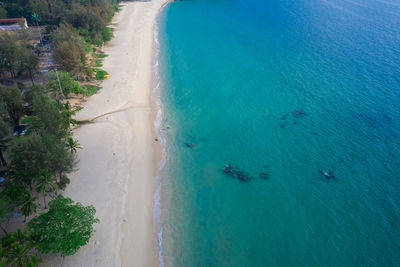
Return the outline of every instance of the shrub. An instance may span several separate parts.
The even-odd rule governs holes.
[[[53,53],[54,59],[59,69],[76,74],[82,71],[84,64],[86,60],[85,42],[71,26],[67,24],[61,24],[60,27],[51,34],[51,37],[55,46]]]
[[[108,74],[106,71],[102,70],[98,70],[96,73],[96,79],[99,80],[104,80],[105,78],[104,76]]]
[[[102,67],[103,66],[102,61],[102,59],[96,59],[95,62],[95,67]]]
[[[62,175],[60,178],[59,182],[57,183],[59,188],[62,190],[64,190],[69,183],[70,183],[70,179],[65,175]]]
[[[85,85],[86,92],[85,94],[86,96],[90,96],[96,93],[100,88],[99,86],[93,85]]]
[[[108,55],[102,52],[100,53],[98,53],[93,56],[97,58],[103,59],[108,56]]]
[[[103,42],[108,42],[114,37],[112,28],[108,27],[105,28],[101,31],[102,39]]]
[[[59,72],[59,77],[60,83],[64,96],[65,96],[71,93],[77,94],[85,92],[84,91],[84,90],[78,81],[76,81],[72,75],[70,73],[66,72]],[[51,91],[57,95],[59,92],[59,85],[56,73],[51,73],[50,76],[50,81],[47,85],[47,90]]]
[[[102,45],[103,41],[103,37],[102,33],[106,26],[101,16],[93,10],[86,8],[82,6],[77,6],[72,10],[70,11],[66,19],[73,26],[79,30],[85,36],[86,40],[91,42],[97,45]]]

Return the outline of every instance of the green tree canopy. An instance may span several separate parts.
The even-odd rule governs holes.
[[[60,90],[59,86],[61,85],[62,91],[64,96],[68,96],[68,94],[73,93],[73,94],[86,93],[84,88],[81,86],[79,82],[75,80],[73,76],[70,73],[62,71],[63,72],[58,72],[58,79],[56,73],[52,72],[49,76],[50,76],[50,80],[46,87],[48,91],[53,92],[56,97],[60,94]]]
[[[85,45],[83,40],[78,34],[72,27],[71,25],[63,23],[60,27],[51,34],[51,38],[55,46],[53,50],[53,55],[55,62],[60,70],[64,70],[71,73],[76,74],[82,71],[86,58]]]
[[[56,178],[50,174],[47,170],[42,170],[40,175],[36,180],[37,183],[36,188],[37,192],[43,194],[44,208],[47,209],[46,202],[46,194],[49,192],[55,191],[57,188],[56,182]]]
[[[34,1],[29,1],[29,4],[25,7],[27,11],[32,15],[27,18],[31,18],[36,26],[36,23],[41,24],[58,24],[67,11],[66,6],[64,2],[68,1],[56,0],[36,0]],[[38,21],[31,16],[34,14],[38,17]]]
[[[1,242],[1,248],[0,250],[1,254],[1,258],[0,263],[5,264],[2,266],[12,266],[25,267],[23,266],[32,267],[37,266],[42,261],[38,255],[33,251],[36,245],[36,240],[32,239],[32,236],[28,233],[24,231],[24,232],[19,229],[16,232],[10,233],[2,237]]]
[[[75,254],[81,246],[83,246],[87,244],[94,231],[94,223],[99,223],[98,219],[94,217],[96,211],[93,206],[84,206],[80,203],[74,203],[74,201],[69,198],[65,198],[60,195],[56,199],[49,202],[49,211],[40,215],[40,216],[31,220],[28,224],[28,228],[38,239],[38,250],[43,253],[47,253],[51,252],[56,253],[61,253],[62,257]]]
[[[7,17],[7,11],[2,7],[0,7],[0,19],[8,18]]]
[[[23,203],[25,198],[31,195],[31,193],[28,188],[27,185],[13,181],[7,181],[3,187],[3,191],[0,194],[0,198],[4,198],[9,204],[15,207],[19,206]]]
[[[0,37],[0,53],[1,57],[0,62],[0,73],[8,72],[14,77],[25,74],[30,76],[32,80],[34,75],[38,67],[39,60],[37,56],[29,45],[27,41],[27,34],[24,32],[20,32],[20,34],[2,34]]]
[[[11,218],[15,208],[15,206],[10,203],[10,199],[5,195],[1,193],[0,198],[0,227],[4,233],[7,233],[6,228],[7,230],[8,223]]]
[[[39,63],[39,59],[36,53],[31,49],[21,49],[20,53],[20,57],[24,59],[20,62],[19,66],[19,70],[21,74],[26,74],[31,78],[32,84],[33,86],[34,84],[34,77],[38,68]]]
[[[24,114],[24,108],[23,106],[25,102],[24,101],[22,97],[21,92],[18,88],[16,84],[13,84],[15,85],[9,87],[0,85],[0,102],[4,104],[4,106],[3,106],[6,111],[8,115],[9,120],[12,121],[15,126],[20,124],[19,123],[20,119]]]
[[[0,53],[1,57],[0,64],[0,70],[3,74],[5,71],[9,71],[12,76],[16,76],[16,72],[17,73],[19,68],[18,67],[19,60],[18,49],[17,44],[18,40],[16,35],[7,34],[3,34],[5,35],[0,36]]]
[[[10,125],[7,120],[8,115],[7,114],[5,107],[5,103],[4,102],[0,100],[0,164],[6,167],[7,163],[4,157],[4,153],[8,147],[12,130]]]
[[[69,23],[78,29],[81,28],[85,29],[89,33],[91,41],[96,44],[101,45],[103,41],[101,34],[102,30],[107,27],[106,26],[105,22],[102,18],[100,14],[95,11],[97,10],[85,8],[84,6],[77,6],[71,11],[66,18]]]
[[[20,209],[21,213],[25,216],[24,222],[26,222],[27,215],[28,216],[32,214],[35,213],[38,206],[37,202],[36,204],[37,197],[32,196],[31,192],[29,191],[28,190],[29,194],[26,194],[21,203]]]
[[[74,74],[79,74],[83,70],[84,64],[86,60],[84,48],[80,44],[75,42],[62,41],[57,43],[57,44],[53,50],[53,56],[56,63],[59,69],[64,70],[70,72]]]
[[[57,175],[61,178],[64,173],[68,173],[73,170],[77,163],[74,154],[67,150],[65,143],[59,141],[54,135],[43,133],[42,134],[34,133],[27,136],[17,138],[13,140],[10,155],[11,159],[10,172],[14,179],[19,182],[31,186],[34,180],[40,176],[42,170],[48,170],[50,174]]]
[[[51,100],[48,96],[44,95],[38,95],[33,98],[32,105],[32,116],[27,117],[22,121],[28,125],[29,125],[28,133],[45,133],[53,135],[59,139],[65,138],[70,135],[70,129],[69,131],[70,123],[69,118],[66,118],[64,111],[65,108],[62,103],[55,101]]]
[[[24,118],[23,122],[29,126],[28,134],[33,133],[44,133],[51,134],[55,136],[60,140],[66,141],[64,139],[71,136],[70,126],[77,124],[73,117],[79,109],[80,111],[80,107],[72,107],[69,102],[63,102],[59,100],[52,101],[48,96],[44,95],[38,95],[33,97],[32,104],[32,116]]]

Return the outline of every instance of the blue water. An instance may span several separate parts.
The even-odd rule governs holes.
[[[194,0],[173,2],[162,11],[158,22],[160,47],[159,68],[164,116],[161,130],[167,141],[167,161],[162,180],[162,261],[167,266],[400,266],[400,8],[400,0]],[[222,170],[228,162],[254,179],[246,183],[225,174]],[[319,169],[332,171],[336,179],[326,179],[319,173]],[[260,179],[260,173],[269,173],[269,179]],[[187,147],[184,143],[193,143],[194,147]]]

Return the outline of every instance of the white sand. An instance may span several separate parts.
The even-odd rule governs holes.
[[[152,216],[153,212],[154,181],[155,171],[153,159],[157,157],[154,145],[155,134],[153,128],[151,99],[153,62],[153,30],[158,11],[169,0],[155,0],[143,2],[127,2],[114,19],[115,31],[115,38],[108,44],[105,52],[109,55],[104,62],[104,69],[109,72],[110,78],[104,81],[100,92],[92,97],[85,105],[84,109],[76,116],[78,120],[90,119],[103,114],[107,114],[96,119],[93,123],[82,126],[75,131],[75,135],[83,148],[78,152],[79,170],[71,176],[71,183],[63,194],[86,205],[94,205],[97,211],[96,217],[100,218],[100,224],[95,225],[96,231],[88,245],[80,249],[76,255],[70,256],[62,260],[58,257],[49,256],[43,265],[50,266],[158,266],[157,253],[158,249]]]

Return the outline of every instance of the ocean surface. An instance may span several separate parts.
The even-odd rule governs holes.
[[[158,19],[157,38],[159,43],[158,72],[163,115],[160,130],[165,141],[166,162],[160,176],[161,215],[159,219],[160,259],[162,266],[230,266],[400,266],[400,0],[193,0],[173,2],[163,9]],[[334,177],[325,177],[320,171],[331,172]]]

